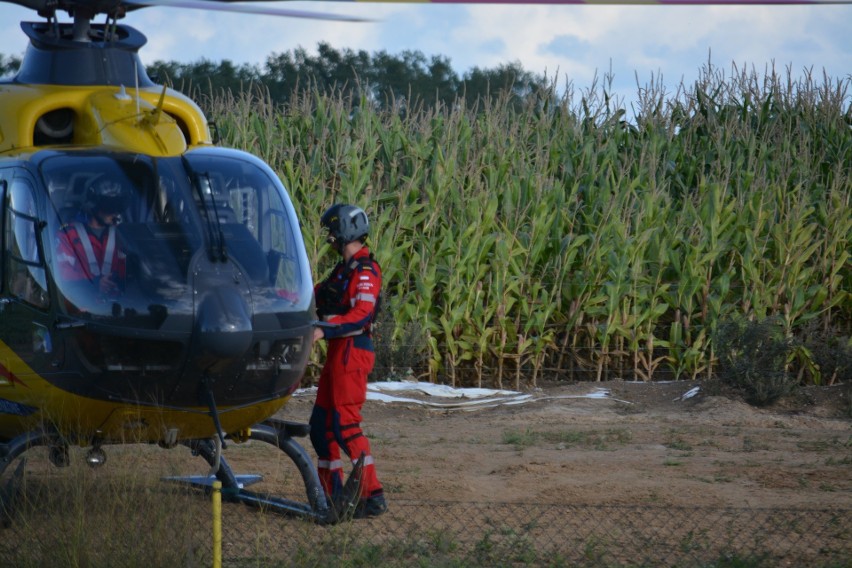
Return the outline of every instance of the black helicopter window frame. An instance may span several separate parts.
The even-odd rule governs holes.
[[[4,288],[9,295],[29,305],[41,310],[49,310],[51,302],[47,281],[47,270],[44,255],[44,249],[41,237],[41,231],[46,225],[38,216],[38,204],[34,189],[34,184],[26,176],[14,175],[4,192],[3,239],[4,253],[8,258],[9,263],[3,275]],[[21,244],[16,231],[15,221],[19,221],[30,224],[26,230],[32,240],[34,259],[15,254],[12,249],[16,247],[23,255],[27,252],[20,249]],[[25,198],[33,210],[29,212],[18,210],[12,203],[18,182],[23,187],[22,191],[26,192]],[[19,268],[12,269],[12,262],[26,267],[24,287],[26,288],[22,294],[12,284],[12,280],[18,276]],[[35,273],[40,273],[41,279]],[[14,222],[12,216],[17,218]]]
[[[0,177],[0,204],[3,204],[0,207],[0,292],[4,297],[8,294],[9,288],[6,283],[5,278],[7,257],[6,250],[6,237],[5,239],[6,226],[7,190],[8,184],[7,180]]]

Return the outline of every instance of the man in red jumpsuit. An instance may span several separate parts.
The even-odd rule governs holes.
[[[368,375],[374,366],[375,358],[371,336],[371,325],[375,317],[382,281],[381,271],[365,243],[370,228],[365,211],[352,205],[335,204],[322,215],[321,224],[328,232],[327,240],[342,257],[329,276],[315,287],[318,314],[326,324],[314,328],[314,342],[324,338],[328,344],[326,362],[321,373],[317,395],[310,422],[311,441],[318,457],[318,473],[327,496],[334,504],[343,491],[343,466],[340,449],[344,451],[354,465],[363,458],[363,469],[360,482],[360,498],[355,511],[355,518],[374,517],[388,510],[382,486],[377,477],[369,442],[361,428],[361,409],[366,399]]]
[[[116,226],[126,205],[126,197],[120,183],[108,178],[100,178],[87,189],[86,200],[80,217],[63,226],[58,235],[57,254],[57,264],[60,278],[65,282],[70,283],[88,281],[96,286],[102,296],[115,296],[123,289],[126,267],[126,258],[117,245]]]

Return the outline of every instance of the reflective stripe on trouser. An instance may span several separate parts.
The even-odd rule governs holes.
[[[382,492],[382,486],[378,480],[369,442],[360,426],[362,419],[360,411],[366,399],[366,379],[373,365],[374,353],[353,347],[351,337],[330,342],[328,357],[321,373],[316,401],[310,421],[310,437],[318,458],[318,473],[324,489],[329,496],[336,496],[343,488],[343,464],[341,460],[341,448],[353,463],[364,453],[365,460],[361,483],[361,496],[368,497]]]
[[[338,496],[343,487],[344,480],[343,463],[341,459],[341,447],[350,459],[353,465],[363,453],[365,457],[361,483],[361,496],[366,497],[382,492],[382,487],[377,477],[373,458],[371,454],[369,442],[358,424],[340,425],[341,414],[336,411],[329,412],[315,405],[311,419],[311,439],[318,457],[317,467],[320,480],[327,495],[334,497]]]

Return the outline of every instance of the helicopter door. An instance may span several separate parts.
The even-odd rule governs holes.
[[[50,305],[41,237],[40,233],[44,225],[39,219],[34,183],[24,170],[0,172],[0,183],[4,185],[3,206],[3,284],[2,323],[0,337],[20,358],[26,361],[37,372],[50,370],[57,362],[49,327],[51,319],[49,311]]]
[[[40,226],[32,182],[21,176],[13,178],[7,192],[6,207],[6,252],[9,261],[6,281],[11,295],[20,301],[35,307],[45,309],[49,306],[49,302],[44,261],[39,244]]]

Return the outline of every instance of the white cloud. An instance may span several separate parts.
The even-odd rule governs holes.
[[[142,52],[143,62],[150,63],[157,59],[190,62],[203,58],[262,65],[268,55],[303,47],[314,54],[318,43],[325,40],[335,48],[398,53],[408,49],[447,57],[458,74],[477,66],[491,69],[499,64],[519,61],[527,71],[571,78],[576,89],[588,88],[593,76],[613,69],[618,90],[632,94],[635,90],[635,73],[643,84],[661,72],[670,91],[683,79],[692,83],[711,52],[714,65],[729,70],[732,62],[762,71],[773,62],[779,71],[790,65],[795,74],[810,66],[820,75],[824,67],[832,77],[841,78],[849,76],[852,45],[847,23],[852,20],[852,6],[610,6],[381,4],[333,2],[293,2],[286,7],[374,18],[376,22],[359,24],[301,20],[162,8],[147,8],[133,12],[124,20],[148,36],[149,42]],[[22,53],[27,41],[16,22],[39,18],[21,7],[0,4],[0,53],[13,56]]]

